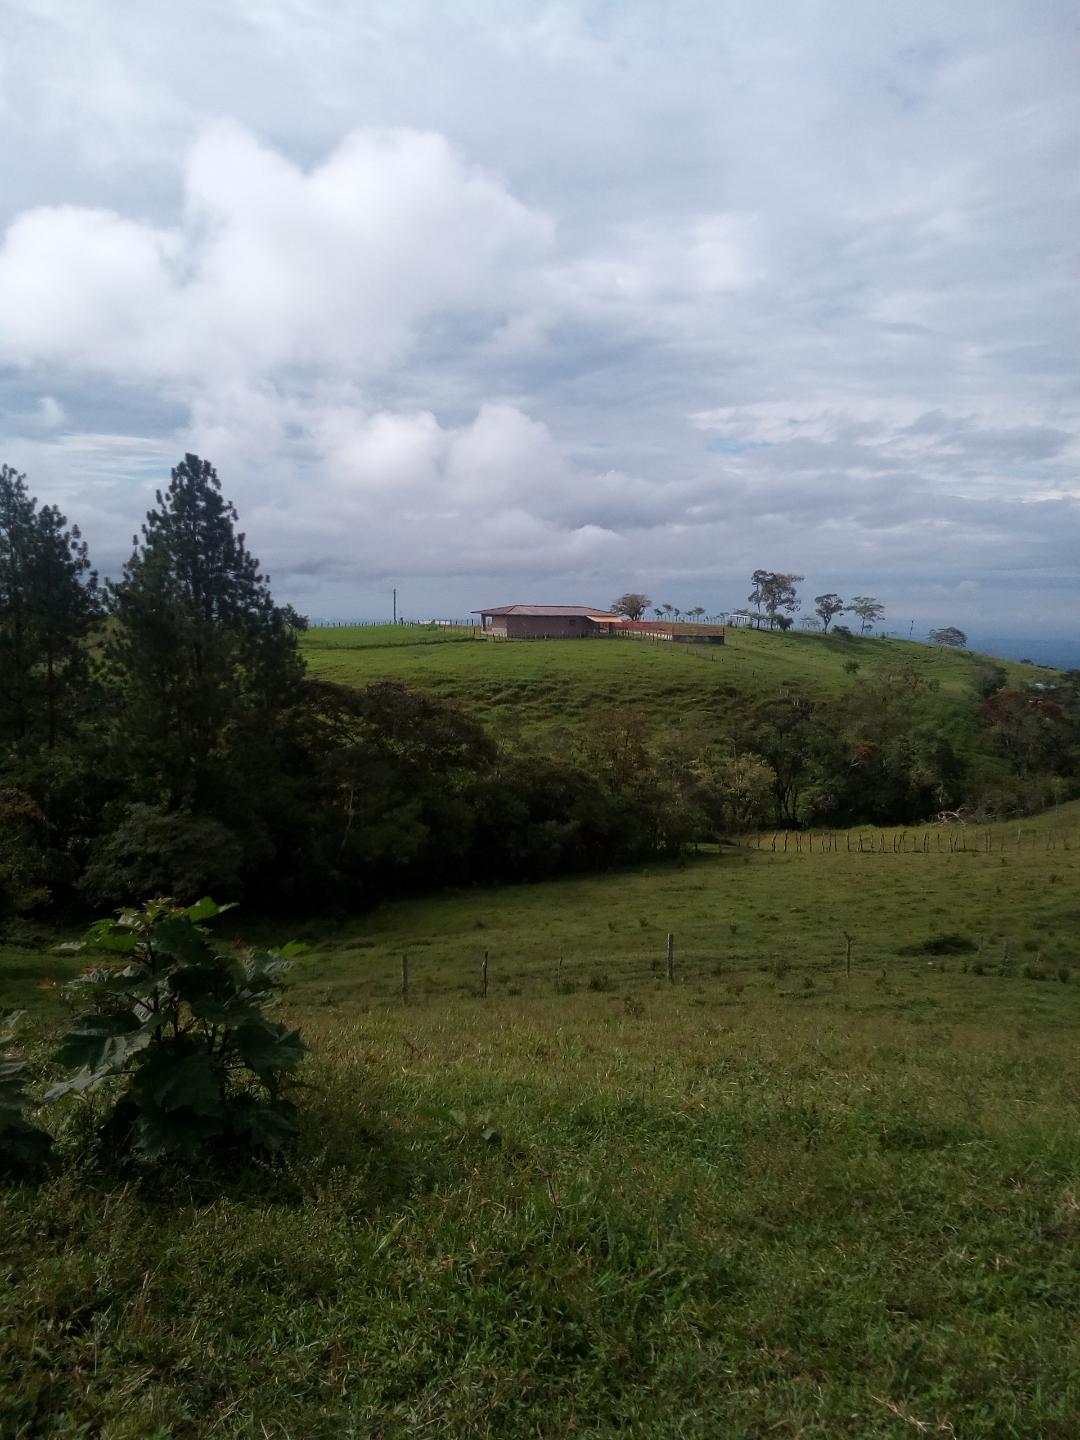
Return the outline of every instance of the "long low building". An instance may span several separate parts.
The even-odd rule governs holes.
[[[635,621],[623,616],[597,608],[577,606],[513,604],[486,608],[472,612],[480,617],[483,634],[495,639],[549,639],[634,637],[689,643],[724,644],[724,627],[694,624],[676,625],[666,621]]]
[[[514,604],[486,608],[472,613],[480,615],[483,630],[498,638],[515,639],[544,638],[594,638],[610,632],[610,626],[619,624],[622,617],[595,607]]]

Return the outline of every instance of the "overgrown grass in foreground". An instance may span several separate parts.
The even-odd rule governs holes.
[[[6,1274],[0,1292],[0,1434],[16,1436],[200,1437],[485,1436],[1074,1436],[1080,1364],[1075,1264],[1080,1235],[1080,1083],[1075,1064],[1080,985],[1074,936],[1080,860],[1073,806],[1001,852],[934,855],[725,853],[676,870],[438,898],[311,934],[320,943],[290,1008],[316,1050],[302,1150],[286,1167],[210,1185],[123,1186],[77,1171],[0,1200]],[[653,970],[669,927],[679,936],[675,986]],[[411,954],[410,1004],[395,994],[401,951]],[[492,994],[477,995],[482,949],[492,956]],[[847,977],[842,930],[859,937]]]

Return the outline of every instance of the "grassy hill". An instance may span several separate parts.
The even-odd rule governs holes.
[[[0,1435],[121,1440],[307,1440],[434,1435],[471,1440],[704,1440],[774,1436],[886,1440],[916,1434],[1073,1440],[1079,1379],[1080,1097],[1075,1061],[1080,1008],[1080,801],[1034,819],[1003,825],[755,836],[669,864],[535,885],[465,888],[299,925],[308,944],[283,1010],[313,1046],[299,1097],[305,1121],[299,1150],[279,1165],[196,1177],[166,1171],[139,1182],[74,1164],[36,1186],[0,1188]],[[894,642],[737,633],[722,653],[630,642],[493,644],[450,632],[389,629],[312,631],[304,645],[314,672],[351,684],[394,677],[458,701],[499,728],[580,727],[611,704],[637,704],[661,727],[710,718],[721,695],[767,696],[784,684],[829,696],[852,682],[844,661],[857,659],[862,676],[907,658],[941,681],[942,705],[965,692],[986,659]],[[23,1008],[45,1030],[64,1021],[54,990],[82,964],[24,922],[0,946],[0,1013]],[[231,944],[294,938],[240,909],[223,920]],[[53,1116],[69,1147],[87,1130],[94,1096],[72,1096]],[[674,978],[666,977],[667,935],[674,935]]]
[[[943,700],[967,692],[975,675],[989,664],[1000,664],[1015,684],[1053,677],[1055,672],[975,654],[896,640],[729,629],[725,647],[685,646],[634,640],[493,642],[474,638],[469,631],[386,626],[315,629],[303,635],[303,651],[313,674],[341,683],[359,685],[392,678],[456,702],[500,730],[519,725],[526,731],[551,727],[581,728],[601,709],[629,704],[644,711],[658,728],[687,725],[713,716],[728,690],[752,698],[774,695],[782,685],[823,697],[840,693],[855,680],[906,663],[939,682]],[[859,664],[858,678],[844,671],[851,660]]]
[[[313,924],[287,1007],[313,1044],[302,1151],[281,1168],[220,1181],[121,1185],[75,1171],[32,1190],[0,1190],[5,1282],[0,1288],[0,1434],[137,1440],[300,1436],[601,1437],[688,1440],[766,1435],[891,1440],[914,1433],[1072,1440],[1080,1366],[1076,1248],[1080,1241],[1080,1134],[1074,1046],[1080,1014],[1080,803],[1019,826],[870,834],[829,848],[750,842],[638,873],[455,893],[385,906],[365,918]],[[44,1001],[39,982],[75,963],[29,944],[0,950],[0,1008]],[[667,932],[676,934],[674,984],[664,970]],[[408,1004],[400,996],[401,955],[411,966]],[[479,995],[482,953],[488,951],[490,994]]]

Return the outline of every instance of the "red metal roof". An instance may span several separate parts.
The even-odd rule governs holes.
[[[560,617],[586,617],[607,620],[614,620],[620,618],[609,612],[605,612],[595,607],[552,605],[537,605],[514,604],[502,606],[489,607],[471,612],[483,615],[514,615],[555,618]]]

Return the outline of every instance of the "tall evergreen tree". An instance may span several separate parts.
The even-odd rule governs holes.
[[[217,811],[223,783],[274,765],[273,755],[286,740],[285,716],[297,705],[303,683],[303,664],[286,614],[273,603],[267,580],[238,530],[236,508],[222,496],[218,476],[210,463],[190,453],[172,472],[168,490],[158,493],[120,581],[108,586],[114,625],[106,655],[120,696],[119,728],[139,789],[150,799],[204,813]]]
[[[97,582],[77,525],[68,529],[66,518],[54,506],[37,507],[36,499],[28,493],[25,477],[6,465],[0,467],[0,743],[52,747],[77,714],[86,672],[85,636],[99,613]]]
[[[8,743],[21,741],[27,733],[32,704],[31,698],[34,655],[29,595],[35,524],[35,503],[27,490],[25,477],[5,464],[0,469],[0,740]]]

